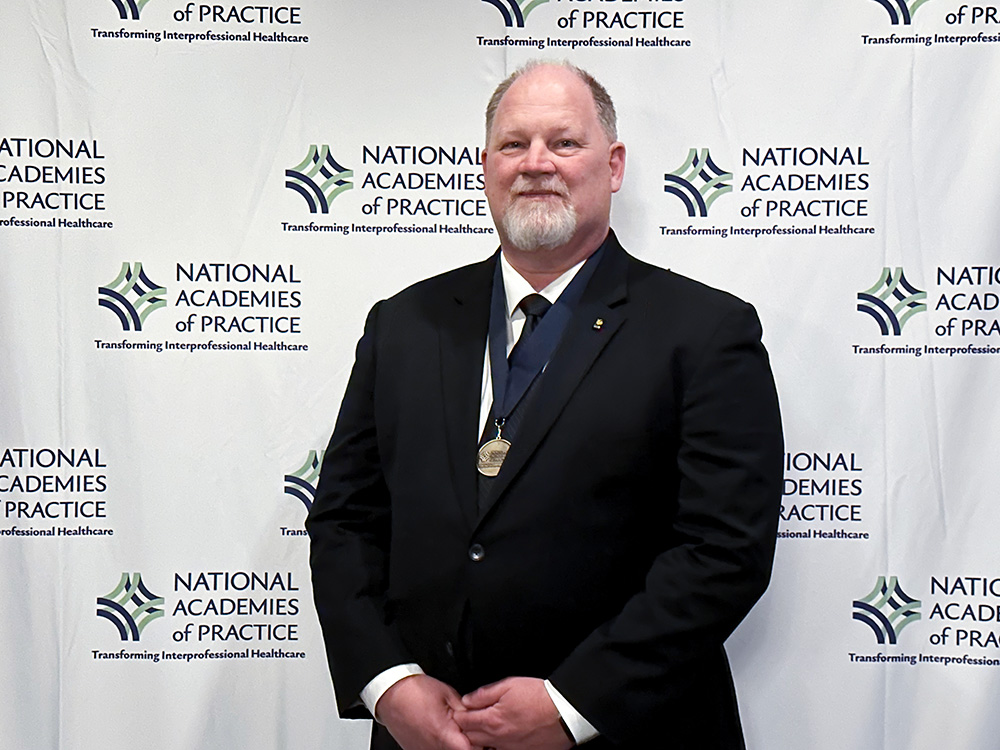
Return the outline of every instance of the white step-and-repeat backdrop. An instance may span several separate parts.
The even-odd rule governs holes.
[[[310,592],[303,522],[367,309],[373,302],[426,275],[487,256],[496,246],[479,175],[483,107],[495,83],[532,56],[567,58],[593,71],[616,99],[629,163],[612,222],[633,254],[744,296],[759,308],[782,399],[787,445],[781,531],[772,588],[729,642],[751,750],[995,748],[1000,727],[1000,515],[998,465],[1000,314],[1000,9],[952,0],[437,0],[292,0],[296,5],[214,4],[173,0],[18,0],[0,5],[0,566],[0,743],[10,748],[365,748],[368,726],[338,720]]]

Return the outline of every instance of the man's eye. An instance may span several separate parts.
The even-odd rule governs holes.
[[[503,145],[502,148],[505,150],[520,148],[522,144],[516,141],[512,141]]]
[[[574,140],[568,139],[563,139],[557,142],[558,148],[571,148],[576,146],[578,144]]]

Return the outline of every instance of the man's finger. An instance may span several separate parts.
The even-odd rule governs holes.
[[[441,739],[443,747],[447,750],[474,750],[472,740],[456,727],[452,727],[452,729],[445,732]],[[477,745],[481,747],[481,743],[474,743]]]
[[[489,709],[470,709],[459,713],[453,714],[453,720],[467,736],[472,732],[488,732],[493,728]]]
[[[478,731],[471,731],[464,735],[473,747],[490,747],[496,745],[499,739],[486,732]]]
[[[471,710],[486,708],[496,703],[506,691],[504,681],[499,682],[484,686],[462,697],[461,701],[465,708]]]
[[[485,711],[478,711],[479,716],[472,716],[471,712],[463,715],[463,720],[459,725],[464,735],[473,747],[488,748],[494,748],[503,743],[497,732],[497,727],[492,724],[488,725],[483,722]]]

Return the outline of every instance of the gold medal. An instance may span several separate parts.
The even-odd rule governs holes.
[[[477,468],[480,473],[489,477],[494,477],[498,474],[512,444],[504,439],[497,437],[485,443],[479,450],[477,460]]]

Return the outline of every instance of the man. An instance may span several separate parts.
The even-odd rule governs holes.
[[[312,538],[313,585],[341,713],[345,717],[374,717],[372,747],[432,748],[566,748],[570,746],[733,750],[744,745],[723,642],[766,588],[773,555],[780,491],[782,443],[776,397],[756,315],[746,302],[628,257],[609,228],[611,195],[622,185],[625,156],[608,93],[585,72],[567,64],[532,63],[501,84],[488,106],[485,187],[502,249],[488,260],[426,280],[375,306],[368,317],[307,524]]]

